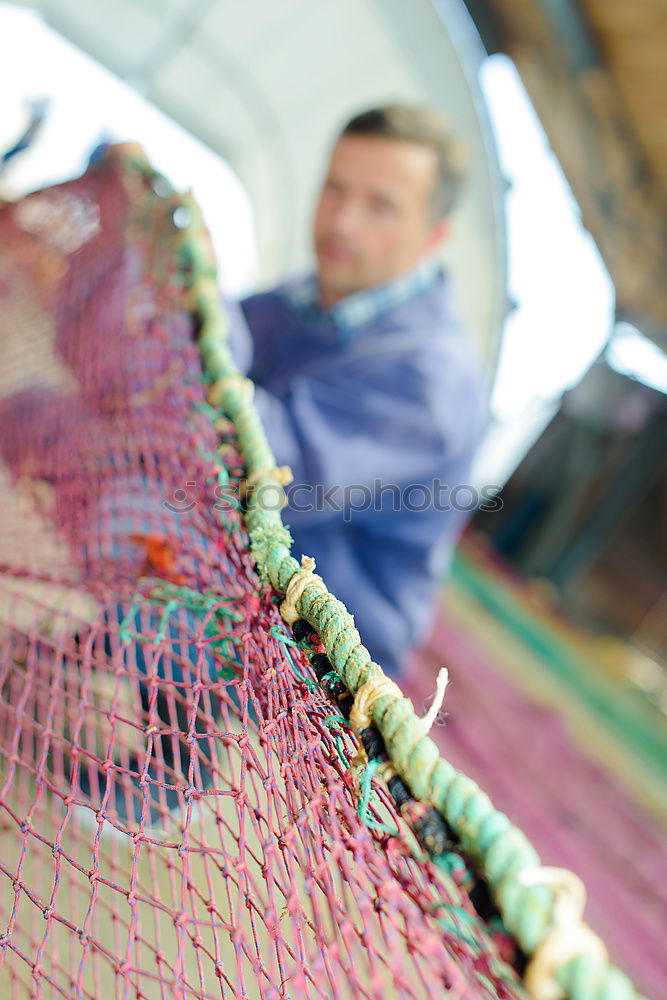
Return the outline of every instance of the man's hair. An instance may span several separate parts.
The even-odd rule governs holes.
[[[450,214],[455,203],[466,174],[467,158],[465,147],[450,131],[446,122],[438,112],[424,107],[393,103],[358,114],[349,120],[340,133],[341,138],[346,135],[360,135],[385,137],[415,143],[433,151],[437,158],[437,170],[432,201],[432,212],[434,219],[438,220]]]

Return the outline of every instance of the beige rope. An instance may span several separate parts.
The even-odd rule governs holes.
[[[315,560],[311,557],[303,555],[301,561],[302,568],[296,572],[289,582],[280,610],[281,616],[290,625],[303,616],[297,609],[297,605],[305,589],[310,586],[317,586],[324,594],[329,592],[321,577],[313,572],[315,567]]]
[[[403,693],[398,685],[384,674],[370,677],[357,691],[349,718],[351,728],[358,738],[361,731],[372,724],[372,713],[374,705],[379,698],[389,696],[396,698],[403,698]],[[443,667],[439,672],[436,682],[436,691],[433,704],[422,720],[425,735],[429,732],[443,703],[449,678],[447,669]],[[350,765],[354,769],[358,769],[366,765],[368,759],[363,743],[359,740],[358,750]],[[387,761],[379,766],[376,773],[388,781],[396,772],[391,762]]]
[[[225,391],[234,388],[240,389],[248,399],[252,399],[254,391],[254,385],[252,381],[239,374],[231,374],[218,379],[211,384],[208,389],[207,397],[209,404],[215,407],[222,405],[222,398]]]
[[[534,1000],[562,1000],[567,995],[555,979],[555,971],[569,961],[584,954],[606,961],[607,953],[604,943],[582,920],[586,897],[584,884],[574,873],[565,869],[548,867],[527,868],[519,874],[518,879],[523,886],[542,885],[552,888],[556,895],[554,910],[554,927],[534,952],[524,974],[524,985]]]
[[[580,921],[569,925],[555,928],[537,948],[526,969],[524,976],[524,985],[534,1000],[565,1000],[567,994],[558,983],[555,977],[556,970],[571,960],[584,954],[597,957],[602,961],[607,961],[607,950],[602,940],[584,922]]]
[[[274,466],[269,468],[258,469],[254,471],[245,479],[239,483],[239,497],[244,502],[251,492],[253,487],[260,478],[264,477],[272,479],[278,486],[283,487],[287,485],[293,481],[293,473],[289,466],[286,465],[278,467]],[[283,495],[281,506],[287,505],[287,497]]]
[[[447,668],[443,667],[440,670],[436,679],[436,691],[432,705],[426,714],[421,720],[424,730],[426,736],[432,727],[443,704],[446,691],[449,680],[449,676]]]
[[[357,691],[350,713],[349,719],[350,725],[358,740],[357,752],[349,765],[354,772],[359,772],[368,762],[368,756],[359,735],[361,731],[369,727],[372,723],[372,714],[373,708],[378,699],[387,696],[402,698],[403,694],[399,686],[384,674],[380,674],[369,678]],[[396,772],[391,761],[385,761],[378,767],[377,772],[385,781],[389,781]]]
[[[372,712],[376,703],[380,698],[388,696],[395,698],[403,698],[403,694],[399,686],[387,676],[382,674],[372,676],[357,690],[349,717],[350,725],[357,736],[363,730],[369,727],[372,722]]]

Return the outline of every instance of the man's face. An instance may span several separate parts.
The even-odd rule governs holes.
[[[431,150],[415,143],[378,136],[346,135],[340,139],[334,149],[316,211],[314,225],[314,238],[323,306],[329,306],[349,294],[393,279],[412,270],[443,236],[446,223],[433,223],[431,208],[436,172],[436,154]]]

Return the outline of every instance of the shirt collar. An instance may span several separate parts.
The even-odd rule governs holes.
[[[343,340],[353,340],[363,326],[395,307],[402,304],[431,285],[441,272],[439,262],[429,258],[409,273],[391,281],[352,294],[341,300],[328,310],[323,310],[319,305],[319,285],[315,274],[310,274],[291,280],[285,287],[285,292],[289,300],[295,307],[330,317]]]

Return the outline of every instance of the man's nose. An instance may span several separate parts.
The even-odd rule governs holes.
[[[353,200],[347,199],[338,204],[331,220],[333,228],[337,234],[346,236],[351,235],[358,231],[360,225],[362,220],[362,213],[359,204]]]

